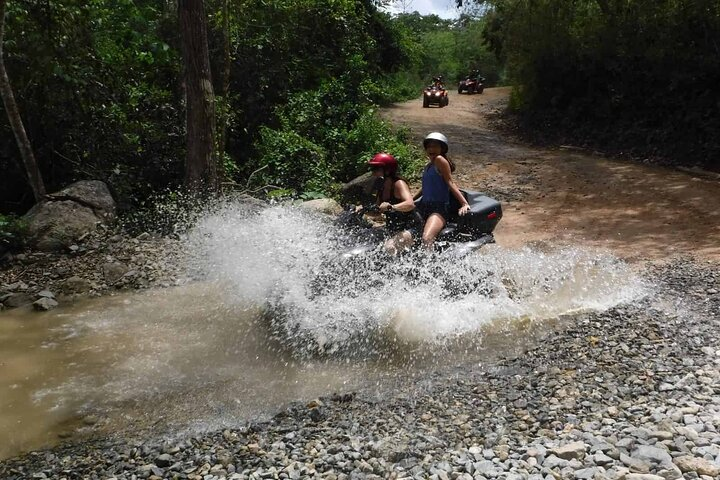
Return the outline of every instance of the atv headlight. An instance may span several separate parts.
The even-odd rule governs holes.
[[[436,96],[440,96],[441,95],[440,92],[436,92],[435,95]]]

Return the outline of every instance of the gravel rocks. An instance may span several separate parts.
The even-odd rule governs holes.
[[[720,474],[720,298],[707,290],[717,287],[720,277],[716,265],[679,262],[647,268],[659,291],[658,297],[600,313],[583,313],[575,316],[520,357],[504,359],[486,368],[463,365],[413,378],[393,394],[379,400],[364,392],[329,396],[306,404],[293,403],[269,421],[188,438],[160,436],[142,441],[100,440],[33,453],[0,463],[0,477],[9,479],[32,478],[81,478],[278,479],[322,478],[326,479],[387,478],[507,480],[618,479],[633,480],[716,479]]]
[[[63,252],[48,253],[35,251],[6,256],[0,263],[0,303],[9,308],[28,305],[44,297],[62,303],[84,296],[97,296],[119,290],[157,288],[181,284],[187,280],[183,271],[184,248],[180,248],[180,241],[165,237],[154,237],[146,233],[134,238],[108,231],[100,231],[86,235],[80,242]],[[46,310],[53,302],[43,301],[35,307],[40,310]]]

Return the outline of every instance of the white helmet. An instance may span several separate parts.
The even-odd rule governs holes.
[[[431,140],[439,141],[442,145],[442,155],[446,154],[449,148],[449,144],[446,136],[439,132],[432,132],[426,136],[423,142],[423,147],[426,147],[428,142]]]

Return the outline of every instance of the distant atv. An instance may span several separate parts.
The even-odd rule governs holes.
[[[468,76],[458,84],[458,93],[460,94],[464,92],[471,93],[477,93],[482,94],[484,89],[484,85],[485,77],[472,77]]]
[[[423,94],[423,108],[427,108],[431,105],[437,105],[441,108],[449,104],[448,92],[445,88],[434,85],[430,85],[424,89]]]

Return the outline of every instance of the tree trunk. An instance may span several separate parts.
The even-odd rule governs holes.
[[[24,128],[18,107],[16,103],[8,75],[5,67],[3,53],[6,0],[0,0],[0,92],[10,125],[12,129],[18,145],[30,185],[33,191],[36,202],[39,203],[45,200],[45,187],[32,150],[31,145]]]
[[[214,98],[210,67],[205,14],[203,0],[178,0],[178,11],[181,34],[185,75],[186,99],[187,146],[185,173],[185,185],[193,191],[218,191],[217,164],[214,145],[215,123]]]
[[[223,19],[223,43],[224,57],[222,79],[222,89],[221,93],[223,100],[223,106],[218,144],[218,158],[223,160],[226,143],[228,115],[230,106],[229,101],[230,72],[231,66],[230,42],[229,21],[229,0],[223,0],[223,7],[222,11]]]

